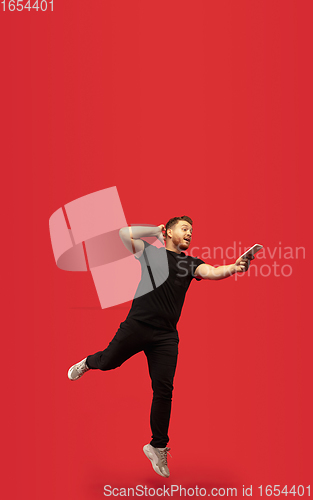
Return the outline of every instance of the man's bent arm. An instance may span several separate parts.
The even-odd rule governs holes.
[[[131,226],[127,227],[123,227],[119,232],[120,236],[130,237],[133,239],[139,239],[143,237],[159,237],[162,232],[160,228],[160,226]]]
[[[146,237],[151,237],[155,236],[163,242],[163,236],[162,231],[163,225],[158,226],[136,226],[124,227],[120,229],[119,234],[122,241],[126,248],[131,252],[139,257],[140,257],[144,248],[144,242],[139,238]],[[141,252],[141,254],[138,255],[138,252]]]

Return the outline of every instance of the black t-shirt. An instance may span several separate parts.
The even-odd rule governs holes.
[[[194,277],[195,268],[204,263],[204,261],[196,257],[187,256],[183,251],[179,254],[164,248],[157,248],[143,240],[145,248],[142,254],[138,259],[141,265],[141,279],[136,291],[128,317],[130,317],[171,331],[176,330],[176,326],[180,316],[186,293],[193,278],[200,282],[201,278]]]

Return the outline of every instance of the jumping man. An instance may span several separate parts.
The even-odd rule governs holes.
[[[143,447],[144,454],[151,460],[153,468],[159,475],[166,477],[170,475],[167,463],[168,443],[169,439],[168,432],[172,400],[173,382],[177,361],[179,340],[177,327],[186,293],[192,280],[200,281],[201,279],[220,280],[239,272],[244,272],[248,269],[252,255],[244,259],[238,259],[235,263],[215,268],[196,257],[187,256],[184,251],[190,247],[193,221],[187,216],[171,218],[165,225],[150,227],[135,226],[122,228],[119,234],[125,246],[140,261],[142,274],[131,308],[125,321],[123,321],[107,348],[87,357],[69,369],[68,378],[73,381],[77,380],[87,371],[96,369],[104,371],[116,368],[138,352],[143,351],[147,358],[149,372],[152,383],[153,396],[150,417],[152,436],[151,442]],[[156,237],[165,242],[165,247],[158,248],[141,239],[145,237]]]

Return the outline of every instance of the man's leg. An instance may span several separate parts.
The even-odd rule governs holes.
[[[87,367],[91,369],[98,369],[105,371],[118,367],[128,359],[145,348],[147,344],[147,332],[140,322],[133,319],[127,319],[119,325],[120,326],[114,337],[109,344],[107,348],[92,355],[89,355],[86,360]]]
[[[130,318],[129,320],[128,318],[123,322],[122,322],[116,334],[106,349],[89,356],[71,367],[68,371],[68,377],[71,381],[75,381],[82,377],[82,375],[91,369],[99,369],[104,371],[113,369],[119,366],[125,361],[135,354],[143,350],[146,346],[148,342],[149,336],[142,323]]]
[[[154,448],[162,448],[166,447],[169,440],[168,432],[171,410],[172,401],[173,383],[177,363],[178,349],[178,343],[179,341],[177,332],[171,333],[160,332],[154,339],[153,345],[150,344],[149,348],[145,349],[145,353],[147,357],[150,377],[152,382],[153,396],[150,418],[150,422],[152,433],[152,439],[150,443]]]

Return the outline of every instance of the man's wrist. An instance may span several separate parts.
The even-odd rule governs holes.
[[[230,264],[229,267],[230,275],[232,275],[236,273],[237,272],[236,268],[236,264],[234,263],[232,264]]]

